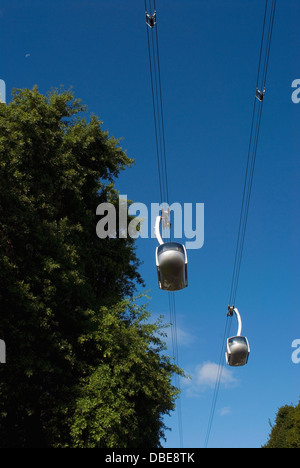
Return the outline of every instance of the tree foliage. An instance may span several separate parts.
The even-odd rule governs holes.
[[[131,298],[138,284],[143,284],[138,272],[139,262],[132,239],[97,239],[96,234],[96,207],[103,202],[112,202],[118,208],[118,194],[113,184],[120,172],[134,163],[122,150],[118,141],[102,130],[102,124],[97,117],[88,115],[86,109],[71,91],[56,90],[45,96],[35,89],[16,90],[10,105],[0,104],[0,337],[6,341],[7,364],[0,366],[0,447],[98,447],[157,446],[164,433],[163,416],[173,409],[177,391],[171,384],[172,373],[181,371],[163,356],[163,344],[159,336],[161,324],[148,325],[145,307],[137,306]]]
[[[262,448],[300,448],[300,403],[296,407],[287,405],[280,408],[277,414],[275,423],[272,429],[269,439],[268,443]]]

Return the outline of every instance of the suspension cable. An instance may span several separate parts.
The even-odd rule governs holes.
[[[273,30],[277,0],[271,0],[271,5],[269,19],[269,24],[265,48],[264,47],[267,16],[269,4],[269,0],[266,0],[263,25],[256,85],[256,93],[254,98],[254,102],[251,126],[249,147],[244,185],[238,234],[230,293],[229,300],[229,304],[234,304],[236,300],[237,291],[239,280],[247,226],[249,210],[257,152],[261,123],[266,83],[270,54]],[[205,441],[205,449],[208,445],[210,436],[222,377],[226,343],[226,337],[229,336],[231,323],[227,317],[224,334],[222,342],[220,358],[213,398]],[[261,66],[263,61],[264,63],[262,72],[261,91],[261,102],[259,103],[257,97],[259,78],[261,74]]]
[[[169,195],[167,169],[166,145],[165,140],[165,132],[164,117],[162,93],[159,46],[158,31],[157,21],[154,26],[150,28],[147,24],[147,36],[151,86],[154,120],[156,147],[158,171],[160,191],[160,199],[161,203],[166,202],[169,204]],[[145,12],[152,11],[147,9],[147,0],[145,0]],[[154,0],[154,13],[156,6]],[[150,1],[150,8],[151,6],[151,0]]]
[[[164,114],[162,92],[162,84],[160,66],[160,61],[158,27],[156,16],[156,1],[153,0],[153,9],[151,0],[149,0],[149,10],[147,6],[147,0],[145,0],[145,10],[149,23],[146,24],[150,74],[154,122],[157,162],[160,199],[160,204],[167,203],[169,206],[169,189],[167,169],[167,162],[165,136]],[[169,309],[171,326],[172,344],[172,350],[175,364],[179,367],[176,315],[176,309],[175,296],[174,292],[169,292]],[[179,395],[177,406],[180,446],[183,447],[183,428],[182,421],[181,400]],[[180,392],[180,377],[175,373],[175,385]]]

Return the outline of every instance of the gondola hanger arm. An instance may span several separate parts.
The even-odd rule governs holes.
[[[155,226],[155,230],[154,228],[156,238],[157,238],[159,244],[161,245],[165,244],[164,243],[161,236],[160,231],[161,216],[157,216]]]
[[[228,311],[227,316],[233,317],[233,313],[235,313],[237,318],[238,324],[238,329],[237,336],[241,336],[242,332],[242,321],[241,316],[238,310],[238,309],[233,306],[228,306]]]

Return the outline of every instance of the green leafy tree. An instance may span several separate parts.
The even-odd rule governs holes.
[[[88,115],[87,110],[73,95],[71,91],[55,90],[45,97],[36,88],[15,91],[10,105],[0,103],[0,336],[6,342],[7,363],[0,366],[0,446],[7,447],[157,446],[164,431],[162,417],[174,408],[176,389],[171,386],[172,373],[180,371],[162,354],[163,344],[158,337],[160,326],[144,323],[147,313],[128,299],[142,281],[138,271],[139,264],[132,239],[98,239],[96,235],[96,207],[103,202],[112,202],[118,209],[118,194],[113,184],[120,172],[134,163],[121,149],[118,141],[102,130],[102,124],[97,117]]]
[[[272,429],[268,443],[262,448],[300,448],[300,402],[296,407],[287,405],[279,409],[277,414],[275,423]]]
[[[162,340],[164,336],[161,321],[151,324],[146,320],[150,317],[145,306],[138,306],[133,300],[129,301],[124,300],[114,308],[101,310],[102,315],[98,316],[99,325],[92,334],[81,339],[96,341],[99,346],[99,352],[103,357],[99,365],[83,381],[82,391],[83,395],[77,399],[75,412],[72,418],[72,434],[74,447],[131,447],[140,448],[160,446],[160,438],[164,438],[165,426],[161,417],[165,414],[169,414],[174,407],[174,398],[179,392],[171,383],[172,375],[176,372],[182,374],[163,354],[165,346]]]

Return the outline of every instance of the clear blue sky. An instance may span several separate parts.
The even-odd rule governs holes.
[[[189,384],[182,382],[183,393],[181,398],[184,447],[203,447],[212,400],[214,379],[214,364],[218,363],[226,318],[247,154],[264,8],[264,0],[157,0],[166,138],[171,202],[205,203],[205,245],[201,250],[189,251],[189,288],[176,294],[179,364],[194,378]],[[300,396],[300,365],[291,363],[292,341],[300,338],[300,253],[299,249],[300,151],[300,105],[292,104],[292,81],[300,78],[299,51],[300,0],[278,0],[267,85],[242,268],[236,304],[244,318],[244,333],[248,337],[252,351],[248,367],[232,370],[227,368],[220,389],[209,447],[259,447],[266,442],[269,432],[269,418],[273,421],[278,407],[287,404],[297,404]],[[6,80],[8,95],[13,87],[25,88],[37,84],[42,93],[61,85],[74,87],[75,94],[104,122],[103,127],[116,137],[123,137],[122,146],[137,164],[122,174],[117,184],[118,189],[130,199],[148,204],[159,201],[152,107],[143,0],[2,0],[0,8],[0,78]],[[164,313],[168,322],[168,293],[158,290],[154,257],[156,240],[138,240],[138,254],[144,263],[140,270],[152,297],[151,306],[154,317]],[[165,423],[173,429],[169,434],[165,447],[179,447],[177,416],[175,412]]]

